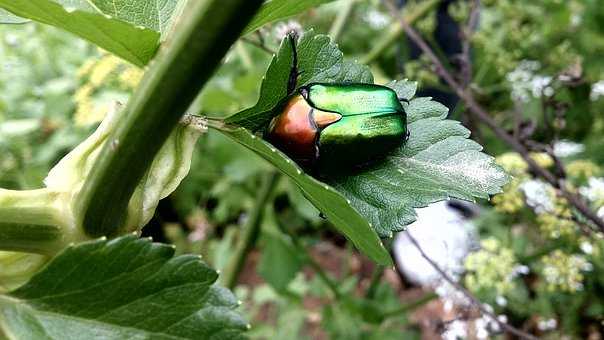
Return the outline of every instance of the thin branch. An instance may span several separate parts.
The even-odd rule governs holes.
[[[512,326],[502,321],[492,312],[486,309],[482,303],[471,293],[448,275],[438,264],[427,255],[416,240],[408,231],[406,235],[422,256],[441,276],[445,280],[463,294],[475,307],[479,309],[482,314],[488,316],[500,326],[504,330],[509,333],[524,339],[538,340],[538,338]]]
[[[266,173],[262,179],[262,183],[258,191],[258,195],[254,204],[248,215],[247,220],[240,232],[240,238],[233,255],[221,278],[225,286],[231,289],[235,287],[248,254],[255,244],[261,229],[261,220],[267,202],[279,178],[279,174],[271,171]]]
[[[298,253],[302,256],[304,261],[314,270],[316,274],[319,278],[331,292],[334,298],[339,299],[343,296],[336,282],[330,278],[328,274],[324,271],[320,264],[315,260],[307,249],[302,243],[300,239],[288,232],[288,231],[281,223],[277,223],[279,230],[285,235],[289,236],[293,246],[297,249]]]
[[[271,48],[267,47],[263,40],[259,41],[257,41],[251,38],[247,37],[242,37],[241,40],[262,50],[266,52],[271,54],[275,54],[277,52],[273,50]]]
[[[598,227],[601,232],[604,232],[604,221],[598,217],[596,213],[590,209],[583,199],[567,189],[565,181],[557,177],[548,170],[538,165],[530,156],[529,150],[521,143],[500,126],[476,100],[470,91],[466,91],[461,84],[456,81],[451,73],[447,70],[439,59],[425,41],[403,18],[392,3],[386,0],[386,4],[390,9],[392,15],[399,20],[403,29],[409,38],[420,48],[433,64],[437,73],[454,91],[466,104],[473,116],[491,129],[497,137],[506,143],[522,157],[536,176],[542,178],[558,190],[559,194],[563,197],[579,212]]]
[[[462,30],[462,52],[460,57],[461,65],[461,77],[464,89],[470,85],[473,75],[471,57],[471,39],[475,29],[477,28],[480,10],[480,0],[472,0],[470,6],[470,13],[468,21],[466,25]]]

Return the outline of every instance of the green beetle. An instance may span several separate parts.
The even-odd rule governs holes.
[[[285,153],[306,169],[321,172],[341,171],[363,165],[384,157],[391,151],[405,142],[408,136],[406,114],[396,93],[388,87],[373,84],[353,83],[339,83],[335,84],[315,83],[300,87],[296,92],[296,84],[298,74],[294,38],[290,35],[293,50],[294,66],[290,75],[289,96],[279,108],[264,133],[265,139]]]

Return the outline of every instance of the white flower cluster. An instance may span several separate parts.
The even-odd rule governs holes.
[[[462,320],[454,320],[447,325],[446,330],[441,336],[443,340],[453,340],[464,339],[467,337],[468,329],[468,325],[466,321]]]
[[[542,331],[548,331],[555,330],[557,326],[557,320],[553,318],[549,318],[551,319],[542,319],[538,321],[537,328]]]
[[[527,205],[534,209],[534,211],[538,214],[554,211],[554,202],[552,198],[552,189],[550,185],[543,181],[539,180],[528,180],[521,183],[520,187],[524,194]]]
[[[575,254],[565,254],[560,251],[556,251],[545,258],[544,261],[543,276],[551,290],[558,288],[571,292],[579,291],[583,289],[583,276],[582,272],[588,272],[593,270],[593,266],[584,256]]]
[[[372,29],[382,29],[386,27],[390,22],[390,16],[387,15],[381,12],[374,9],[370,9],[366,14],[364,18],[364,19]]]
[[[492,334],[496,334],[502,331],[499,323],[491,318],[490,316],[484,315],[473,320],[474,335],[477,340],[492,339]],[[470,334],[470,322],[464,320],[458,319],[447,324],[446,330],[442,335],[442,339],[447,340],[467,339]],[[505,323],[508,321],[506,315],[498,315],[497,318],[499,322]],[[483,307],[492,313],[493,309],[489,304],[484,304]]]
[[[593,177],[588,179],[588,185],[580,188],[579,192],[589,200],[593,202],[597,201],[604,200],[604,178],[597,178]]]
[[[539,61],[523,60],[519,64],[514,70],[506,75],[506,79],[510,83],[512,88],[511,95],[513,101],[527,102],[532,98],[539,98],[544,95],[548,97],[554,95],[554,90],[550,85],[553,77],[549,76],[540,75],[536,73],[541,67]]]
[[[582,144],[567,140],[561,140],[556,142],[553,146],[553,152],[556,157],[564,158],[574,156],[584,151],[586,147]]]

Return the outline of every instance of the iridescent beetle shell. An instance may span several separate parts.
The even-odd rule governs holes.
[[[327,84],[315,83],[303,87],[282,106],[280,113],[273,118],[265,133],[266,139],[302,166],[308,169],[326,170],[359,165],[373,161],[386,155],[405,141],[407,136],[406,121],[406,114],[395,92],[387,87],[370,84]]]

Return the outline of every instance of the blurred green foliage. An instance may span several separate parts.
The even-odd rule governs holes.
[[[604,7],[599,0],[491,0],[482,2],[479,27],[472,38],[473,76],[469,87],[502,127],[543,144],[563,140],[557,147],[576,150],[562,157],[571,189],[583,195],[594,211],[604,211],[604,139]],[[534,182],[524,162],[487,129],[466,118],[462,102],[452,115],[467,124],[476,139],[515,177],[504,192],[484,205],[477,223],[482,247],[466,259],[466,274],[461,282],[515,325],[553,339],[562,337],[583,338],[604,334],[604,244],[600,238],[583,234],[585,221],[562,200],[556,199],[553,188]],[[103,107],[114,100],[126,101],[142,71],[71,35],[43,25],[31,24],[0,26],[0,187],[22,189],[39,187],[51,166],[89,133],[102,116]],[[257,320],[249,335],[259,338],[284,339],[325,334],[334,338],[359,339],[418,338],[419,333],[405,312],[392,317],[366,311],[387,312],[402,307],[396,290],[382,281],[377,285],[375,297],[366,299],[355,292],[361,280],[347,268],[338,278],[338,285],[347,298],[336,301],[325,282],[302,271],[310,264],[289,235],[297,236],[304,248],[317,248],[325,239],[341,246],[346,241],[332,234],[318,212],[287,179],[281,179],[266,208],[259,248],[261,254],[254,266],[263,282],[239,286],[237,291],[251,320]],[[200,139],[190,174],[174,194],[162,203],[149,228],[175,244],[179,252],[201,253],[215,269],[224,269],[254,199],[261,176],[271,169],[268,163],[221,135],[210,131]],[[276,51],[283,36],[289,29],[314,28],[317,33],[327,33],[345,4],[338,0],[285,22],[268,25],[237,43],[190,111],[221,118],[253,105],[271,54],[254,45],[263,42],[267,50]],[[361,59],[395,22],[378,1],[357,1],[337,43],[350,59]],[[424,58],[409,61],[407,41],[402,38],[399,45],[387,48],[371,66],[377,82],[401,78],[420,80],[420,87],[444,88]],[[462,0],[449,8],[450,14],[463,25],[471,7]],[[435,12],[418,21],[420,30],[428,35],[434,29]],[[553,170],[554,163],[545,154],[535,153],[535,160]],[[312,297],[322,302],[311,310],[303,301]]]
[[[74,95],[80,85],[77,75],[78,68],[87,60],[99,55],[97,48],[57,29],[37,24],[28,23],[21,25],[0,25],[0,153],[3,157],[0,161],[0,186],[4,188],[25,189],[40,187],[43,179],[52,165],[70,150],[89,133],[91,129],[74,127],[73,120],[75,105]]]

